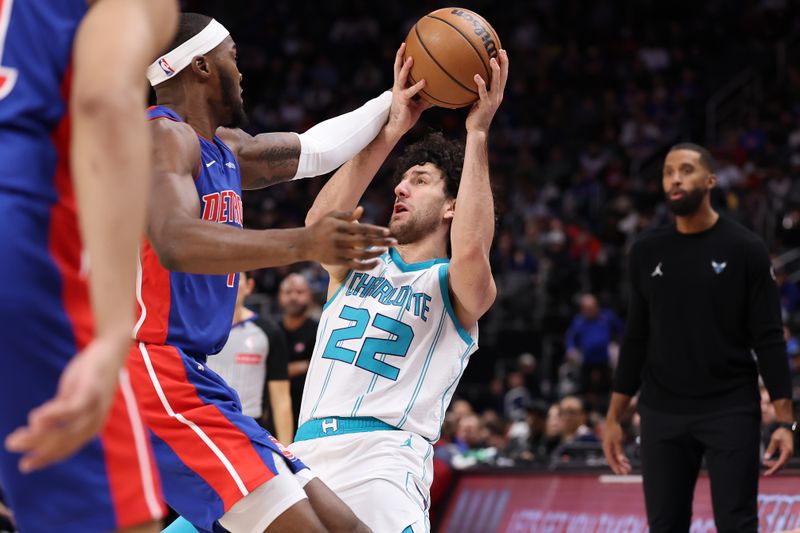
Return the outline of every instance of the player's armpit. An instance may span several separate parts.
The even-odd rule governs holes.
[[[216,133],[237,155],[240,165],[243,189],[255,189],[267,187],[279,183],[291,180],[297,172],[301,149],[300,141],[297,134],[285,132],[277,133],[264,133],[252,136],[239,129],[220,128]]]

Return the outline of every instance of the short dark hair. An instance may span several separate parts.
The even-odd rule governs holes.
[[[407,171],[413,166],[428,163],[432,164],[442,171],[445,184],[445,190],[448,196],[453,198],[457,196],[462,171],[464,156],[464,145],[457,141],[447,139],[441,132],[434,132],[428,134],[419,141],[407,146],[397,162],[394,175],[394,181],[399,182]]]
[[[162,55],[176,48],[190,39],[202,31],[213,19],[206,15],[189,12],[185,12],[180,14],[177,32],[172,42]]]
[[[689,142],[682,142],[671,147],[669,151],[670,153],[678,150],[687,150],[696,152],[700,157],[701,164],[708,170],[713,173],[715,170],[715,162],[713,157],[707,149],[700,145]]]

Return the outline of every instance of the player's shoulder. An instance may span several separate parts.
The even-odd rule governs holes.
[[[756,232],[734,219],[724,216],[720,216],[718,223],[723,234],[726,238],[734,240],[740,244],[748,247],[761,248],[765,247],[764,241]]]
[[[150,127],[154,132],[160,135],[178,137],[191,137],[196,138],[196,133],[190,125],[185,122],[178,120],[167,114],[150,114],[148,118]]]
[[[152,138],[156,149],[160,148],[174,157],[183,154],[195,160],[199,160],[201,147],[195,130],[188,124],[184,122],[174,120],[166,116],[150,118],[149,125]]]
[[[241,129],[237,128],[233,128],[219,127],[215,132],[215,136],[234,154],[238,155],[242,147],[248,140],[252,140],[252,137],[247,133]]]

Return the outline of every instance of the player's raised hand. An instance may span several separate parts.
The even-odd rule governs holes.
[[[131,341],[128,335],[103,338],[99,337],[94,340],[79,354],[72,358],[61,375],[56,397],[29,412],[27,425],[17,429],[7,437],[5,444],[8,451],[23,454],[19,464],[20,471],[28,472],[42,468],[69,457],[102,429],[117,387],[120,367]]]
[[[387,228],[368,224],[359,224],[358,221],[363,214],[363,207],[358,207],[352,211],[337,211],[327,214],[313,224],[305,228],[307,239],[304,246],[307,251],[307,259],[330,265],[340,265],[355,270],[368,270],[377,265],[377,258],[396,242]]]
[[[611,420],[607,420],[604,430],[602,445],[603,451],[606,459],[613,472],[618,475],[625,475],[631,473],[631,465],[622,448],[622,431],[621,426],[618,422]]]
[[[392,102],[386,127],[389,132],[397,136],[402,136],[416,124],[422,112],[432,106],[424,100],[415,97],[425,86],[427,80],[421,79],[409,87],[409,73],[413,63],[413,57],[403,59],[407,45],[403,42],[396,53],[394,64],[394,83],[392,89]]]
[[[492,71],[491,87],[487,87],[486,81],[477,73],[473,78],[478,88],[479,100],[472,107],[466,121],[466,128],[468,132],[487,132],[494,116],[502,101],[505,88],[507,83],[509,62],[507,52],[502,48],[496,57],[489,60]]]

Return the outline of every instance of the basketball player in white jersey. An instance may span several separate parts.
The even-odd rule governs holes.
[[[379,265],[364,273],[327,265],[330,284],[303,395],[299,428],[292,448],[373,532],[389,533],[429,531],[428,506],[432,469],[432,445],[439,437],[444,413],[471,354],[477,349],[478,320],[494,302],[496,290],[488,259],[494,228],[494,210],[489,178],[487,138],[490,124],[501,102],[508,72],[508,58],[504,50],[491,63],[493,77],[490,88],[477,74],[475,80],[480,98],[468,114],[466,147],[434,134],[408,148],[398,164],[395,204],[389,227],[399,244],[381,257]],[[318,196],[305,221],[311,225],[328,210],[353,208],[396,143],[416,122],[426,105],[412,97],[424,87],[424,80],[406,89],[410,61],[403,63],[403,47],[395,60],[395,82],[389,120],[377,138],[330,179]]]

